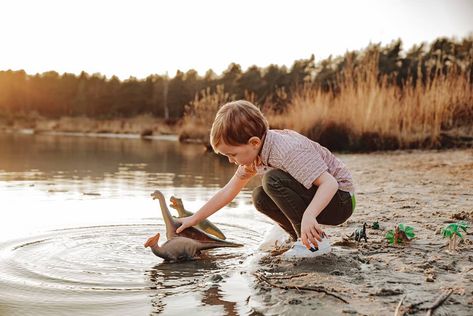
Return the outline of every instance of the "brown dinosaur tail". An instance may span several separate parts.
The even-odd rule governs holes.
[[[208,249],[226,247],[240,247],[244,246],[242,244],[227,242],[208,242],[204,243],[200,243],[199,250],[203,250]]]

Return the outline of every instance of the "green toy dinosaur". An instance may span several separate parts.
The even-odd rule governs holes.
[[[205,219],[195,226],[199,228],[202,230],[223,240],[227,239],[226,238],[225,236],[219,228],[209,221],[209,220]],[[170,206],[175,209],[176,209],[179,215],[179,218],[186,217],[193,215],[193,213],[185,209],[181,198],[178,198],[174,196],[171,196],[170,200],[171,202]]]

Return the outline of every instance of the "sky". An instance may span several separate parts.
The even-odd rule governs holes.
[[[172,78],[178,69],[184,72],[192,68],[202,75],[209,69],[220,75],[232,62],[240,64],[244,72],[250,66],[266,67],[271,64],[291,66],[295,60],[309,58],[313,53],[317,62],[331,55],[342,56],[346,51],[363,49],[371,43],[390,44],[393,40],[401,38],[405,50],[423,42],[429,43],[440,36],[460,38],[473,34],[473,0],[292,0],[240,0],[236,1],[218,0],[56,0],[0,0],[0,70],[24,70],[30,74],[40,73],[51,70],[78,74],[82,71],[110,76],[115,75],[122,79],[130,77],[143,78],[151,74],[167,74]]]

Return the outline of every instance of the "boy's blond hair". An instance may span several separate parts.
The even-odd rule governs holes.
[[[250,138],[255,136],[262,139],[269,127],[269,124],[259,108],[250,102],[243,100],[239,100],[224,104],[218,111],[211,128],[210,137],[210,142],[213,149],[217,152],[216,147],[221,141],[228,145],[237,146],[247,144]]]

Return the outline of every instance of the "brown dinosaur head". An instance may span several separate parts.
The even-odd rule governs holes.
[[[157,246],[160,237],[160,233],[158,233],[154,236],[149,238],[145,244],[144,245],[145,249],[147,247],[152,247]]]
[[[164,199],[164,195],[158,190],[154,191],[151,195],[151,197],[154,199],[152,200],[160,199]]]

